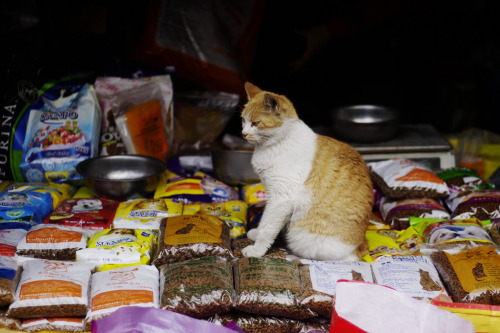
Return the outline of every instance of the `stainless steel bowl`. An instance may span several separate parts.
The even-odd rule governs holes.
[[[233,186],[245,184],[251,184],[260,182],[260,178],[255,172],[251,164],[251,160],[253,155],[253,151],[234,150],[214,149],[211,153],[213,167],[215,176],[224,183]]]
[[[76,168],[77,172],[82,176],[86,186],[99,196],[108,199],[120,201],[136,198],[150,198],[153,196],[158,184],[160,176],[164,171],[166,167],[164,162],[152,157],[137,155],[111,155],[88,159],[79,163]]]
[[[335,136],[342,140],[350,142],[379,142],[389,140],[396,134],[399,120],[399,113],[394,109],[388,107],[375,105],[354,105],[350,106],[342,107],[336,109],[332,112],[333,128]]]

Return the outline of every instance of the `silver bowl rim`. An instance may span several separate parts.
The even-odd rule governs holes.
[[[357,104],[355,105],[350,105],[338,107],[331,112],[331,116],[333,120],[338,120],[349,121],[353,123],[366,124],[374,124],[386,122],[397,121],[399,120],[399,114],[398,110],[394,108],[381,105],[371,104]],[[384,115],[390,115],[390,117],[381,121],[377,121],[365,123],[357,122],[352,119],[352,118],[342,115],[340,111],[353,110],[357,109],[363,109],[380,110],[384,111]]]
[[[138,181],[161,175],[166,169],[166,163],[156,158],[150,156],[133,154],[125,154],[121,155],[112,155],[100,156],[87,159],[77,164],[76,169],[77,171],[82,177],[94,180],[112,182],[122,182],[127,180],[130,181]],[[159,165],[159,171],[146,176],[129,179],[112,179],[92,176],[82,171],[86,164],[89,164],[98,160],[110,160],[114,159],[118,160],[125,159],[131,160],[129,158],[145,160],[148,160]]]

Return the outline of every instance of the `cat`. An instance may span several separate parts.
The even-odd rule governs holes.
[[[369,251],[365,233],[373,207],[373,186],[366,164],[360,155],[352,146],[329,137],[316,134],[313,130],[300,119],[291,101],[285,96],[263,90],[246,81],[245,88],[248,99],[242,110],[242,136],[255,147],[251,163],[263,184],[268,195],[265,209],[258,227],[248,231],[247,237],[256,242],[242,250],[243,255],[249,257],[260,257],[264,255],[280,232],[283,232],[288,247],[293,254],[302,258],[321,260],[335,260],[354,261],[359,260]]]

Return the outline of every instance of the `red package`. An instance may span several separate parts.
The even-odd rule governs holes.
[[[118,206],[119,202],[110,200],[93,198],[76,198],[74,199],[66,199],[59,205],[56,208],[44,221],[47,224],[56,224],[68,226],[78,226],[86,229],[97,230],[106,229],[110,228],[111,223],[113,219]]]

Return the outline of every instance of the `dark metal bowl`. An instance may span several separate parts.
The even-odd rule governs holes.
[[[108,199],[120,201],[136,198],[150,198],[153,196],[158,184],[160,176],[165,170],[165,163],[155,158],[146,156],[136,155],[111,155],[88,159],[79,163],[76,168],[77,172],[82,175],[86,186],[99,196]]]
[[[252,167],[251,160],[253,155],[253,151],[213,149],[211,153],[213,167],[215,176],[224,183],[230,185],[234,185],[251,184],[260,182],[260,179]]]
[[[399,113],[394,109],[382,106],[372,105],[354,105],[350,106],[342,107],[336,109],[332,112],[333,128],[335,136],[342,140],[350,142],[379,142],[389,140],[396,134],[399,120]]]

